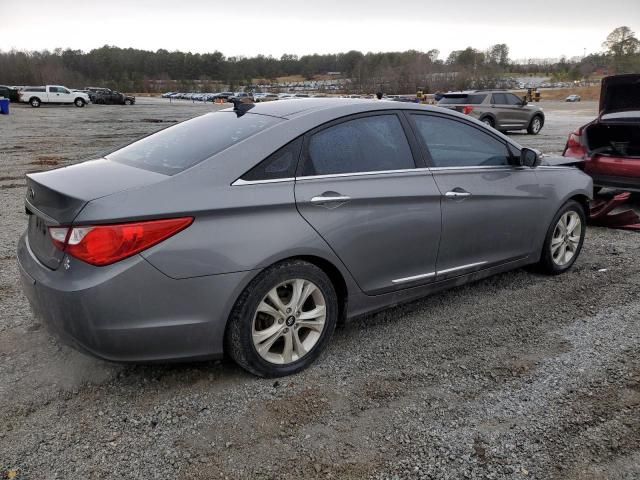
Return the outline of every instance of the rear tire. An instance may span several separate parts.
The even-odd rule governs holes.
[[[29,100],[30,105],[34,108],[38,108],[40,107],[41,103],[40,99],[36,97],[34,97]]]
[[[538,269],[543,273],[551,275],[557,275],[565,272],[570,269],[580,254],[586,231],[586,216],[583,206],[575,200],[568,200],[555,215],[547,232]]]
[[[86,102],[81,98],[76,98],[74,101],[75,106],[79,108],[80,108],[84,107]]]
[[[530,122],[527,128],[527,130],[528,134],[537,135],[541,130],[543,126],[543,122],[542,117],[539,116],[541,115],[535,115]]]
[[[225,337],[225,350],[238,365],[257,376],[266,377],[279,377],[293,374],[306,368],[317,358],[328,343],[336,326],[338,315],[338,302],[334,287],[325,273],[315,265],[299,260],[291,260],[274,265],[258,275],[245,289],[238,299],[230,316]]]
[[[495,124],[494,119],[488,116],[483,118],[480,121],[486,125],[492,128],[495,128]]]

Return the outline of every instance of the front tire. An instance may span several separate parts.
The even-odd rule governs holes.
[[[551,275],[557,275],[566,272],[575,262],[581,251],[586,231],[586,216],[582,205],[574,200],[570,200],[556,213],[547,233],[544,244],[541,259],[538,265],[542,272]]]
[[[84,107],[86,102],[81,98],[76,98],[74,101],[75,106],[79,108],[80,108]]]
[[[293,374],[306,368],[318,357],[329,341],[336,326],[338,314],[338,302],[335,290],[327,275],[315,265],[299,260],[291,260],[274,265],[257,276],[246,288],[238,299],[231,314],[225,337],[225,349],[237,364],[249,372],[262,377],[278,377]]]
[[[124,104],[125,105],[131,105],[133,104],[132,100],[128,99],[125,99]]]
[[[537,135],[540,131],[541,130],[543,125],[543,121],[541,117],[539,115],[535,115],[530,122],[527,128],[527,130],[528,134]]]
[[[36,97],[34,97],[29,100],[30,105],[34,108],[38,108],[40,107],[41,103],[40,99]]]

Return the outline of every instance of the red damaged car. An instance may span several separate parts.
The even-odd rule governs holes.
[[[640,74],[627,74],[605,77],[602,81],[598,118],[581,127],[570,135],[563,153],[564,157],[572,157],[585,160],[582,166],[585,172],[591,176],[596,190],[605,187],[628,191],[640,192]]]

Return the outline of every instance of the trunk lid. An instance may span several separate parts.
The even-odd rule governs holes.
[[[640,112],[640,74],[626,74],[605,77],[602,81],[599,108],[599,117],[612,113],[627,111],[636,111]]]
[[[148,185],[169,178],[165,175],[136,168],[104,159],[98,159],[59,169],[27,175],[27,191],[25,199],[25,206],[29,219],[27,235],[29,246],[34,254],[42,264],[52,269],[58,269],[64,254],[53,245],[47,227],[59,225],[71,225],[78,214],[89,201],[123,191]]]

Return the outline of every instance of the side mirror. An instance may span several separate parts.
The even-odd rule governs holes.
[[[521,149],[519,161],[519,165],[522,166],[533,168],[537,167],[541,161],[541,153],[537,150],[524,147]]]

